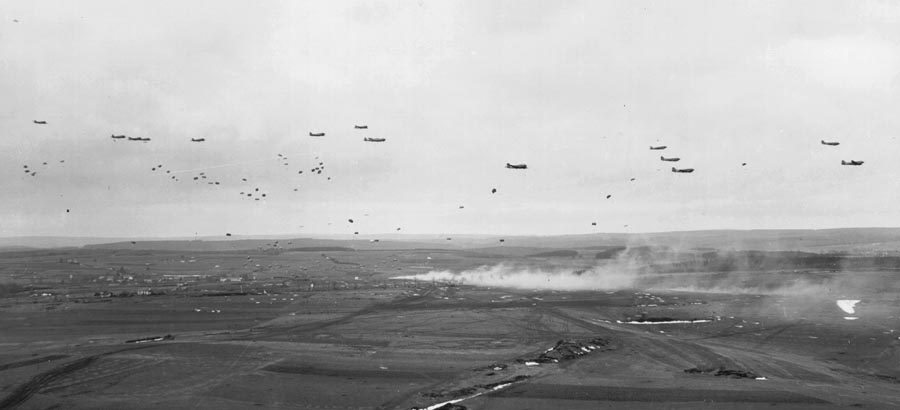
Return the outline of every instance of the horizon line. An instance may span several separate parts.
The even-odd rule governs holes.
[[[177,236],[77,236],[55,235],[28,235],[6,236],[0,235],[0,240],[32,238],[87,239],[96,239],[131,240],[135,239],[150,240],[204,240],[214,238],[232,238],[229,240],[242,239],[262,239],[266,237],[284,237],[291,236],[297,238],[318,238],[339,237],[344,240],[356,237],[389,236],[428,236],[443,237],[447,236],[470,237],[538,237],[580,236],[599,235],[652,235],[682,233],[711,232],[750,232],[773,231],[818,231],[841,230],[881,230],[900,229],[900,227],[861,227],[798,228],[755,228],[751,229],[731,228],[696,229],[664,231],[626,232],[617,231],[582,233],[526,234],[467,233],[406,233],[388,232],[359,234],[359,235],[339,233],[278,233],[256,234],[232,234],[228,236],[223,234],[209,235]]]

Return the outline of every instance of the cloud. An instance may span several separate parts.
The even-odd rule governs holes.
[[[781,46],[768,50],[766,60],[770,68],[780,71],[791,72],[823,86],[855,90],[891,87],[900,69],[900,46],[871,33],[862,34],[813,39],[805,38],[794,38]]]
[[[900,5],[895,2],[885,1],[868,1],[860,3],[857,15],[862,18],[874,21],[892,24],[900,23]]]

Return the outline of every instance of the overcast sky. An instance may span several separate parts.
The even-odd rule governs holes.
[[[892,2],[648,1],[300,1],[6,1],[0,11],[0,235],[139,236],[311,233],[426,233],[540,234],[667,231],[672,230],[900,226],[900,88],[900,5]],[[693,174],[675,174],[659,154],[682,158],[674,166],[696,168]],[[110,139],[111,133],[153,139],[145,143]],[[528,163],[528,170],[507,170],[505,163]],[[866,161],[862,167],[840,166],[849,159]],[[259,202],[239,192],[267,193]],[[841,141],[838,147],[820,145],[820,139]],[[364,137],[386,137],[383,143],[362,142]],[[665,151],[650,151],[649,145],[668,145]],[[308,132],[326,132],[323,138],[309,138]],[[309,172],[322,161],[322,175]]]

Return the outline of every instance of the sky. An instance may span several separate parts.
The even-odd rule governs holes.
[[[418,233],[534,235],[722,229],[900,227],[900,115],[900,4],[884,1],[364,1],[4,1],[0,14],[0,236],[82,236],[149,237],[289,234]],[[111,134],[150,138],[149,143],[111,139]],[[527,163],[528,170],[506,170],[505,163]],[[671,166],[696,169],[692,174],[671,173]],[[841,160],[865,160],[864,166],[841,166]],[[677,163],[660,162],[659,155],[682,158]],[[364,137],[386,138],[382,143],[363,142]],[[666,151],[650,151],[649,145],[667,145]],[[835,147],[820,144],[821,139],[841,142]]]

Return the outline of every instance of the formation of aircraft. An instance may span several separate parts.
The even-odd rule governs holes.
[[[679,168],[672,167],[671,170],[674,173],[690,173],[694,172],[694,168],[683,168],[679,169]],[[671,157],[667,158],[667,157],[661,155],[659,160],[666,162],[677,162],[682,159],[679,157]],[[650,145],[650,150],[663,150],[667,148],[667,145],[654,146]],[[631,178],[631,182],[635,180],[635,178]]]
[[[33,177],[35,177],[38,173],[39,172],[35,170],[35,167],[29,167],[29,165],[25,164],[23,166],[23,172],[27,175]],[[50,164],[49,163],[45,161],[41,163],[41,166],[46,167]],[[65,163],[65,160],[59,160],[59,164]],[[44,168],[45,170],[49,168]]]
[[[267,197],[266,193],[261,192],[259,187],[250,192],[240,191],[241,198],[248,198],[258,201]],[[209,185],[220,185],[220,181],[205,181],[208,179],[203,171],[191,178],[196,183],[205,183]],[[111,139],[126,139],[132,141],[149,142],[151,138],[141,137],[129,137],[125,135],[119,135],[111,134]],[[522,170],[529,169],[526,163],[505,163],[506,169]],[[323,162],[318,162],[318,165],[309,169],[313,175],[321,175],[325,168]],[[841,164],[847,166],[862,166],[865,161],[853,160],[842,160]],[[681,168],[671,167],[671,173],[693,173],[695,168]],[[288,158],[279,153],[276,158],[283,166],[289,166]],[[385,142],[386,138],[363,137],[363,142]],[[677,162],[682,159],[678,157],[666,157],[661,155],[660,160],[666,162]],[[828,141],[821,139],[820,144],[828,146],[838,146],[841,142],[833,141]],[[666,150],[668,145],[650,145],[649,150]],[[24,171],[27,175],[34,176],[38,173],[26,165]],[[309,132],[310,137],[324,137],[326,132]],[[368,125],[354,125],[354,129],[361,130],[368,130]],[[190,142],[205,142],[206,138],[191,138]],[[33,120],[34,124],[45,125],[47,121]],[[150,169],[154,171],[162,171],[162,164]],[[499,189],[491,187],[491,194],[496,194]],[[171,180],[180,181],[175,175],[170,175]],[[611,199],[612,194],[607,194],[605,199]],[[598,222],[592,222],[591,226],[597,226]],[[354,223],[354,219],[348,219],[349,223]],[[170,174],[172,170],[166,170],[166,174]],[[303,174],[303,170],[299,170],[297,174]],[[247,178],[242,178],[241,181],[247,182]],[[294,188],[295,193],[300,190],[298,188]],[[746,161],[740,166],[747,166]],[[460,204],[459,209],[466,208]],[[634,182],[637,178],[630,178]],[[225,236],[232,236],[229,232]],[[399,226],[395,231],[400,231]],[[504,243],[504,238],[499,240]],[[358,230],[353,234],[359,234]],[[452,240],[448,236],[446,240]]]
[[[109,137],[114,140],[124,140],[142,142],[148,142],[152,139],[144,137],[128,137],[125,135],[117,135],[113,134]],[[197,183],[201,183],[205,182],[209,185],[219,185],[220,181],[208,181],[207,175],[202,173],[193,176],[193,180]],[[36,176],[38,172],[44,173],[47,168],[42,168],[39,166],[30,167],[26,164],[23,171],[27,175]],[[262,193],[259,188],[254,189],[256,190],[249,193],[241,192],[241,197],[251,197],[256,196],[255,200],[258,201],[262,198],[266,197],[266,193]],[[841,159],[841,166],[861,166],[866,162],[861,160],[845,160]],[[313,175],[321,175],[325,168],[322,162],[318,162],[318,166],[309,169]],[[527,164],[514,164],[506,163],[506,169],[524,170],[528,169]],[[677,173],[690,173],[694,172],[694,168],[680,168],[672,167],[670,172]],[[820,144],[826,146],[834,147],[841,146],[841,142],[837,141],[828,141],[821,139]],[[660,156],[660,160],[666,162],[679,162],[681,158]],[[375,138],[367,137],[362,140],[365,142],[386,142],[386,138]],[[324,137],[326,132],[309,132],[309,137]],[[666,150],[668,146],[664,145],[655,146],[650,145],[649,150]],[[357,130],[368,130],[369,127],[365,124],[357,125],[352,126]],[[39,125],[47,125],[48,121],[35,119],[32,124]],[[278,160],[285,166],[289,166],[287,156]],[[205,142],[205,138],[191,138],[191,142]],[[158,165],[150,170],[154,171],[163,171],[162,165]],[[491,194],[497,194],[497,188],[491,188]],[[179,179],[174,175],[167,175],[172,179],[177,181]],[[747,166],[747,162],[741,162],[742,167]],[[19,23],[19,19],[12,19],[12,22]],[[165,174],[171,174],[172,170],[166,170]],[[608,194],[605,198],[610,199],[613,194]],[[303,174],[303,170],[299,170],[296,174]],[[598,222],[594,222],[590,225],[596,226]],[[185,171],[176,171],[176,175],[180,173]],[[226,236],[231,236],[231,233],[226,233]],[[44,161],[43,166],[49,164]],[[631,178],[630,181],[635,181],[635,178]],[[500,239],[499,242],[504,242],[504,239]],[[528,175],[528,173],[524,173],[520,175]],[[246,177],[242,181],[247,182]],[[459,206],[461,210],[465,206]],[[35,168],[40,168],[40,170],[35,170]],[[399,227],[395,230],[400,231]],[[54,120],[56,125],[58,121]],[[355,235],[360,232],[354,232]],[[352,219],[348,220],[353,223]],[[451,240],[448,236],[446,239]],[[294,191],[298,191],[295,187]],[[65,161],[58,161],[61,163]]]
[[[864,164],[864,161],[854,160],[842,160],[840,165],[849,166],[860,166]],[[832,142],[827,141],[823,140],[819,140],[822,145],[831,146],[837,146],[841,143],[836,141]]]
[[[241,198],[256,201],[260,201],[267,198],[267,193],[261,192],[259,187],[238,192]],[[200,172],[185,180],[192,181],[196,184],[202,184],[214,186],[221,185],[221,181],[208,180],[209,176],[204,172]],[[320,157],[316,156],[317,165],[309,169],[311,175],[322,175],[325,170],[325,166],[323,161],[318,161]],[[130,137],[123,135],[116,135],[114,134],[110,136],[114,139],[124,139],[126,138],[130,141],[150,141],[150,138]],[[280,153],[274,158],[284,166],[289,166],[288,157]],[[164,170],[169,178],[175,182],[181,182],[177,175],[183,171],[172,174],[172,170]],[[381,142],[386,141],[386,138],[366,138],[367,142]],[[151,168],[151,171],[164,171],[161,164]],[[191,138],[191,142],[204,142],[206,138]],[[324,136],[325,132],[315,133],[310,131],[310,136]],[[356,125],[355,128],[364,129],[369,127],[365,125]],[[245,177],[240,179],[242,183],[247,183],[248,179]],[[36,173],[30,170],[26,166],[26,172],[31,172],[33,177]],[[304,174],[302,168],[296,174]],[[294,188],[293,192],[299,192],[300,188]],[[330,181],[332,178],[328,175],[326,180]],[[401,229],[397,227],[397,232]]]

